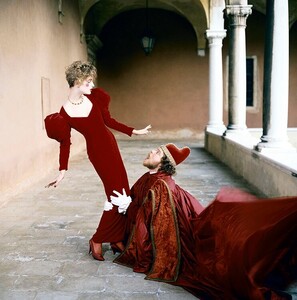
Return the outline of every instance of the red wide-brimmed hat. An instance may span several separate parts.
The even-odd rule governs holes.
[[[174,166],[178,165],[188,157],[190,153],[190,148],[188,147],[179,148],[175,145],[171,143],[169,144],[163,145],[160,147],[173,165]]]

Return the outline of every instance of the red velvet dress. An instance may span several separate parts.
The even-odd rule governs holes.
[[[131,191],[133,201],[127,212],[132,224],[128,243],[124,252],[115,259],[116,263],[132,267],[135,272],[142,272],[146,274],[146,279],[162,281],[181,286],[201,299],[242,300],[291,299],[289,295],[281,291],[296,276],[297,258],[297,197],[290,197],[274,199],[259,199],[254,196],[236,189],[225,189],[221,190],[214,201],[204,210],[195,198],[176,185],[170,176],[160,173],[152,175],[147,173],[136,182]]]
[[[124,187],[128,196],[129,194],[129,186],[126,171],[114,136],[107,127],[117,130],[131,136],[133,128],[120,123],[111,117],[108,109],[110,98],[102,89],[92,89],[91,95],[86,95],[93,104],[93,106],[88,117],[70,117],[62,106],[60,113],[69,125],[69,132],[72,127],[85,137],[88,156],[104,186],[108,201],[114,189],[121,192]],[[104,211],[96,232],[93,237],[94,242],[98,243],[107,242],[114,242],[123,241],[126,227],[126,216],[118,213],[117,207],[114,206],[112,210],[108,211]],[[68,162],[70,147],[70,133],[60,142],[60,170],[68,168]]]

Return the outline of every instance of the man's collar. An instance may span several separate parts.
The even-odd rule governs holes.
[[[150,175],[158,173],[159,172],[155,170],[151,170],[149,171]]]

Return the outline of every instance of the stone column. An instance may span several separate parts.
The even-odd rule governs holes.
[[[252,13],[251,5],[227,5],[225,11],[226,14],[229,20],[229,67],[228,90],[228,98],[229,104],[228,117],[228,126],[225,135],[229,133],[246,130],[246,57],[246,51],[245,30],[247,17]]]
[[[288,1],[278,0],[267,0],[266,7],[266,23],[265,46],[264,69],[263,105],[263,134],[261,138],[261,142],[257,145],[256,149],[260,151],[264,148],[289,148],[293,147],[287,141],[288,106],[289,64],[289,36]]]
[[[223,123],[223,85],[222,62],[222,41],[226,34],[226,30],[206,30],[206,38],[208,39],[209,51],[209,119],[208,124],[206,130],[220,134],[222,134],[226,129]]]

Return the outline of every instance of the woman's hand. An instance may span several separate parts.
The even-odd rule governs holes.
[[[45,186],[45,188],[48,188],[52,186],[54,187],[58,187],[57,186],[64,177],[66,172],[66,170],[61,170],[57,178],[52,182]]]
[[[132,133],[136,135],[148,135],[146,134],[150,133],[151,125],[149,125],[144,128],[139,130],[133,129]]]

